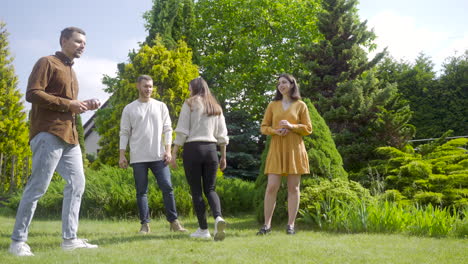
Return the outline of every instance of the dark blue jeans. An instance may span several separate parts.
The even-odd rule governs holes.
[[[164,161],[154,161],[152,162],[143,162],[131,164],[133,171],[135,181],[137,202],[141,224],[149,223],[150,221],[147,193],[148,189],[148,170],[150,169],[155,176],[157,183],[163,194],[163,201],[166,212],[166,218],[170,223],[177,219],[177,214],[173,191],[171,180],[171,175],[168,166],[164,164]]]

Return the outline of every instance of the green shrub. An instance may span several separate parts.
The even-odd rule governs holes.
[[[414,195],[414,200],[417,204],[426,205],[435,205],[442,206],[443,204],[443,196],[441,193],[427,192],[420,192]]]
[[[105,165],[101,165],[99,170],[87,169],[85,173],[86,175],[86,187],[83,197],[81,207],[81,215],[91,218],[97,218],[110,217],[121,218],[138,217],[138,212],[136,201],[136,193],[132,169],[123,169],[112,167]],[[226,214],[235,214],[239,212],[252,211],[252,202],[254,183],[235,179],[225,179],[220,175],[217,185],[223,211]],[[39,200],[35,215],[48,217],[60,215],[61,211],[63,196],[64,181],[61,177],[57,176],[52,181],[46,194]],[[177,208],[179,215],[193,215],[192,201],[189,189],[182,166],[177,167],[179,168],[172,170],[172,180]],[[152,173],[149,173],[148,196],[148,202],[150,209],[150,213],[152,217],[164,216],[165,212],[162,197],[162,193],[158,187]],[[17,192],[4,204],[13,210],[16,210],[21,198],[22,192]]]
[[[376,160],[371,163],[369,168],[362,170],[357,174],[353,174],[352,177],[366,183],[365,187],[370,187],[375,180],[374,175],[385,178],[383,191],[393,189],[399,191],[410,200],[418,204],[425,204],[430,203],[434,206],[454,206],[454,208],[464,208],[465,198],[458,190],[464,189],[468,188],[468,153],[466,149],[468,145],[468,138],[461,138],[455,139],[445,142],[445,137],[447,135],[431,143],[418,146],[417,150],[407,145],[403,150],[390,147],[382,147],[377,149],[378,154],[388,157],[388,160]],[[367,182],[364,180],[371,179]]]
[[[382,194],[378,195],[377,197],[380,201],[397,202],[397,203],[402,201],[406,200],[406,197],[403,195],[397,190],[387,190]]]

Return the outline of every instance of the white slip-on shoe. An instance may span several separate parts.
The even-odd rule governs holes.
[[[9,248],[9,252],[12,254],[16,256],[34,256],[34,254],[32,253],[30,248],[29,245],[24,242],[14,241],[12,241]]]
[[[139,232],[141,234],[149,234],[151,232],[150,228],[149,223],[144,223],[146,224],[142,224]]]
[[[80,239],[76,238],[74,239],[64,239],[61,245],[62,249],[65,250],[72,250],[82,248],[94,249],[99,247],[97,245],[91,244],[87,242],[89,240],[85,239]]]
[[[216,241],[220,241],[224,240],[225,236],[225,233],[226,223],[224,219],[222,217],[218,216],[215,221],[214,236],[214,240]]]
[[[211,237],[211,236],[208,229],[202,229],[198,228],[197,231],[191,234],[190,237],[195,238],[210,239]]]

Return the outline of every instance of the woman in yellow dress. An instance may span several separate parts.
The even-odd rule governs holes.
[[[278,82],[276,88],[276,94],[273,100],[267,107],[261,126],[261,133],[265,135],[271,135],[271,140],[264,173],[268,175],[268,181],[265,194],[264,203],[264,226],[258,231],[257,235],[264,235],[271,232],[271,221],[276,202],[277,195],[283,175],[287,177],[288,195],[288,224],[286,230],[286,234],[295,234],[295,230],[294,226],[299,206],[300,192],[300,183],[301,175],[310,173],[308,157],[302,137],[312,133],[312,127],[307,106],[304,102],[300,100],[300,94],[296,79],[292,75],[286,74],[281,74],[278,78]]]

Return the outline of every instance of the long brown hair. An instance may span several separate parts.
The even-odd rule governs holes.
[[[189,85],[192,91],[191,96],[187,101],[187,102],[191,109],[194,102],[197,98],[200,98],[204,107],[204,111],[208,116],[219,115],[223,112],[221,107],[215,98],[211,93],[207,83],[201,76],[197,78],[190,81]]]
[[[295,101],[301,99],[299,88],[299,87],[296,80],[292,75],[288,74],[280,74],[277,79],[278,80],[282,77],[286,79],[292,84],[293,84],[292,87],[289,92],[290,92],[290,98]],[[276,92],[275,96],[273,100],[276,101],[281,100],[283,99],[283,95],[281,93],[278,89],[278,85],[280,84],[277,84],[276,87]]]

